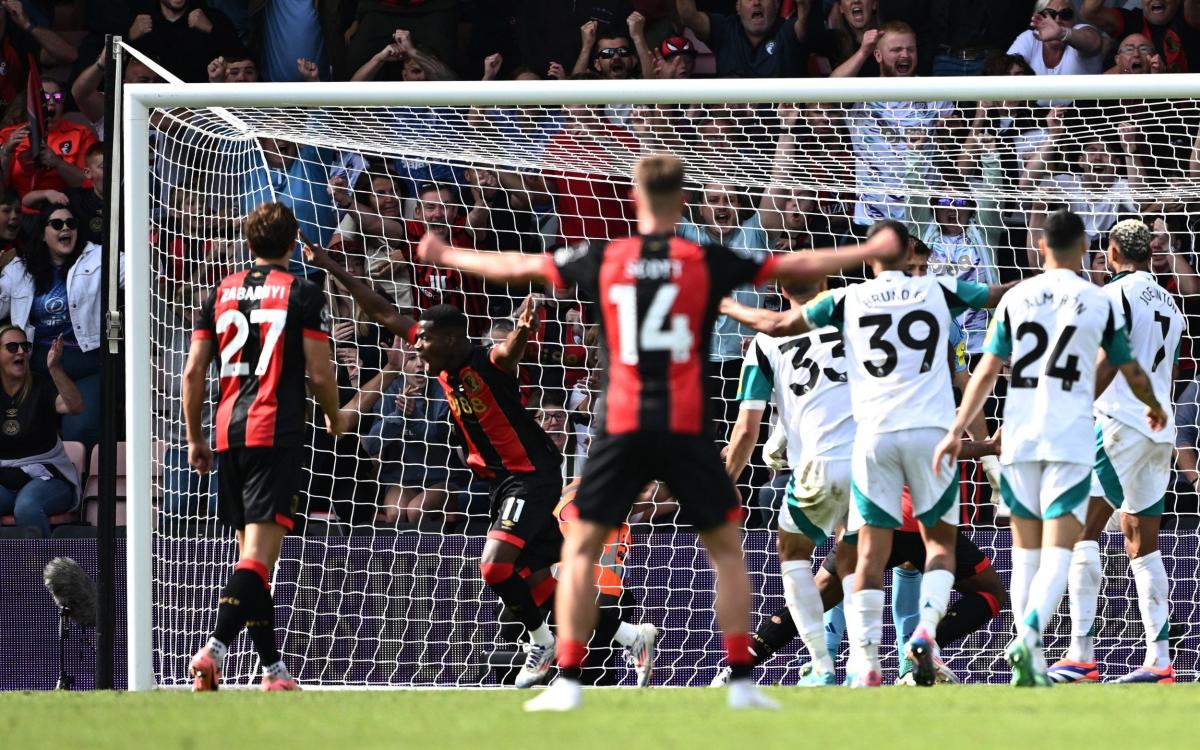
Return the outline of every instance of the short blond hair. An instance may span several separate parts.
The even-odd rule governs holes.
[[[648,203],[651,210],[656,213],[677,210],[681,203],[684,175],[683,163],[677,157],[667,154],[653,154],[641,158],[635,165],[634,176],[638,191]]]

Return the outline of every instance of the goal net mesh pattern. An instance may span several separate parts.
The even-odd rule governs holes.
[[[1194,251],[1197,101],[1124,100],[1100,102],[922,102],[362,108],[320,107],[151,110],[152,394],[135,409],[153,409],[155,512],[153,614],[155,671],[160,685],[186,684],[186,661],[212,629],[217,596],[237,556],[231,533],[215,522],[216,483],[189,473],[179,385],[195,315],[220,277],[249,262],[240,218],[267,199],[289,202],[308,237],[341,250],[350,267],[410,314],[442,301],[462,306],[479,341],[500,335],[528,290],[485,285],[418,264],[413,251],[417,236],[433,228],[464,244],[497,251],[542,252],[569,241],[609,239],[630,232],[629,174],[637,157],[650,152],[670,152],[685,161],[690,190],[684,232],[733,245],[794,251],[852,242],[876,217],[897,217],[932,249],[931,272],[996,283],[1037,273],[1037,241],[1046,211],[1065,204],[1084,216],[1092,246],[1085,274],[1103,283],[1106,231],[1121,217],[1142,217],[1155,229],[1155,271],[1192,319],[1200,290]],[[335,443],[313,410],[298,510],[302,526],[286,540],[273,587],[281,651],[303,684],[337,686],[487,686],[511,679],[519,628],[498,622],[498,603],[482,582],[476,565],[489,519],[486,486],[467,473],[436,388],[341,289],[315,275],[328,293],[342,403],[360,407],[353,431]],[[621,596],[610,600],[629,622],[651,621],[662,629],[655,684],[706,685],[721,663],[722,645],[712,615],[713,579],[695,536],[660,495],[646,499],[628,547]],[[586,453],[595,343],[573,292],[549,296],[522,375],[531,404],[566,454],[564,485],[577,475]],[[1176,386],[1182,448],[1167,497],[1161,545],[1171,579],[1174,666],[1184,680],[1194,677],[1197,654],[1197,499],[1194,491],[1197,399],[1191,345],[1185,341]],[[784,605],[772,534],[786,476],[766,468],[758,448],[739,482],[747,505],[746,546],[755,597],[755,626]],[[1097,658],[1114,675],[1141,664],[1144,633],[1120,533],[1108,532],[1101,543],[1106,575],[1100,606]],[[963,525],[1007,583],[1010,569],[1008,525],[975,461],[961,464]],[[1013,626],[1007,607],[987,628],[944,650],[951,665],[966,682],[1007,681],[1001,653]],[[747,332],[719,320],[713,363],[715,431],[725,440],[737,414],[736,379]],[[240,638],[226,663],[226,681],[249,684],[259,670],[247,638]],[[798,638],[766,664],[766,679],[792,681],[805,658]],[[617,656],[598,651],[604,679],[630,684],[634,676]],[[978,358],[987,316],[964,317],[968,358]],[[1046,639],[1050,656],[1066,648],[1066,600]],[[776,289],[738,291],[749,304],[780,308]],[[373,378],[390,365],[405,372],[386,388]],[[987,406],[994,429],[1002,395]],[[895,650],[885,648],[885,668],[895,670]],[[310,273],[297,254],[294,271]]]

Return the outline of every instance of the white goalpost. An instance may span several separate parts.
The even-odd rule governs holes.
[[[497,251],[544,252],[567,240],[606,239],[628,229],[628,175],[640,154],[668,151],[684,160],[691,189],[685,234],[793,251],[853,241],[880,211],[904,221],[934,252],[930,271],[994,281],[1036,273],[1036,236],[1046,211],[1063,204],[1082,214],[1097,249],[1116,219],[1136,215],[1155,225],[1160,282],[1170,284],[1190,322],[1200,309],[1194,229],[1200,222],[1200,74],[946,78],[380,83],[137,84],[123,86],[119,138],[125,254],[128,688],[135,690],[187,685],[186,660],[209,634],[219,589],[236,558],[232,533],[215,522],[215,484],[188,474],[178,385],[193,316],[222,275],[249,261],[239,219],[257,203],[280,199],[291,204],[306,234],[361,262],[354,270],[409,313],[443,301],[465,307],[473,335],[486,342],[530,290],[479,285],[420,266],[411,250],[419,233],[445,228],[454,240]],[[281,652],[302,685],[336,687],[458,687],[503,685],[517,647],[476,567],[488,513],[485,489],[463,466],[444,406],[410,360],[334,285],[314,276],[327,289],[343,400],[360,415],[349,437],[334,443],[314,418],[307,440],[301,528],[286,540],[273,587]],[[712,617],[712,578],[697,540],[667,502],[652,496],[634,525],[614,606],[663,630],[655,684],[704,685],[716,673],[723,651]],[[577,476],[585,455],[595,343],[574,292],[552,298],[523,386],[565,453],[564,486]],[[1184,480],[1168,494],[1161,544],[1171,582],[1175,667],[1182,680],[1194,679],[1200,650],[1198,507]],[[783,605],[772,532],[782,482],[756,452],[741,485],[747,505],[746,549],[755,593],[755,626]],[[1097,658],[1112,669],[1141,664],[1142,626],[1119,532],[1102,539],[1106,578],[1101,597]],[[963,462],[963,525],[1006,581],[1010,570],[1007,527],[975,462]],[[1007,681],[1000,654],[1013,625],[1008,611],[946,651],[951,665],[966,682]],[[716,432],[723,441],[738,410],[734,396],[744,333],[720,320],[714,358]],[[1191,347],[1184,350],[1176,389],[1184,436],[1195,435],[1197,396]],[[225,682],[249,685],[257,670],[251,648],[241,638],[225,662]],[[804,659],[798,638],[763,667],[769,680],[793,682]],[[968,356],[979,351],[987,316],[963,319]],[[1049,655],[1065,648],[1070,621],[1060,616],[1047,634]],[[780,306],[775,289],[744,292],[753,305]],[[1195,468],[1195,437],[1178,457],[1180,478]],[[632,673],[614,657],[607,678],[629,685]],[[1106,273],[1097,251],[1087,272],[1098,283]]]

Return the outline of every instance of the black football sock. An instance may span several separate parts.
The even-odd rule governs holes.
[[[964,595],[951,607],[938,625],[935,638],[939,646],[943,647],[969,635],[986,625],[1000,610],[995,598],[975,591]]]
[[[259,656],[262,667],[267,668],[277,663],[282,659],[277,647],[274,626],[274,613],[273,598],[268,588],[259,580],[259,587],[255,599],[255,607],[246,623],[247,631]]]
[[[785,646],[798,636],[798,631],[787,607],[783,607],[771,616],[763,620],[752,637],[751,646],[755,666],[761,664],[770,658],[776,651]]]
[[[246,621],[254,615],[255,593],[262,590],[262,580],[254,571],[244,568],[239,568],[234,571],[220,595],[218,604],[216,625],[211,637],[228,647],[236,639]]]
[[[526,580],[516,574],[511,563],[485,563],[481,568],[484,580],[490,588],[506,606],[513,617],[519,621],[531,632],[538,629],[544,622],[543,613],[536,603]]]

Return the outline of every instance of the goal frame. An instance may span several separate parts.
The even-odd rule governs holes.
[[[151,380],[151,301],[149,113],[156,108],[346,107],[643,104],[749,102],[762,103],[933,100],[966,101],[1013,99],[1163,99],[1200,97],[1200,74],[1156,75],[810,79],[716,79],[612,81],[503,81],[324,83],[129,84],[118,88],[121,103],[119,138],[123,180],[120,208],[124,222],[123,240],[126,257],[125,324],[127,483],[127,689],[148,690],[156,687],[153,659],[153,480]]]

